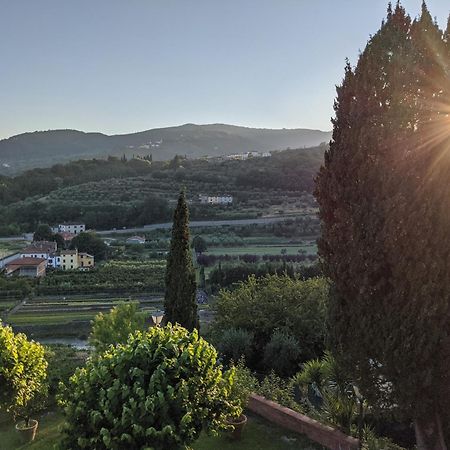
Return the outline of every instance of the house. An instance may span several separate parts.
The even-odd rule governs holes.
[[[144,237],[138,236],[133,236],[127,239],[126,240],[126,244],[145,244],[146,240]]]
[[[64,250],[60,252],[60,267],[64,270],[68,270],[77,269],[79,266],[78,254],[78,250]]]
[[[78,264],[79,268],[84,268],[82,269],[90,268],[94,267],[94,256],[84,252],[80,252],[78,255]]]
[[[19,276],[36,278],[45,276],[46,272],[47,259],[43,258],[31,257],[21,257],[12,261],[5,265],[6,272],[6,276],[11,276],[15,275]]]
[[[86,231],[86,227],[84,223],[72,222],[68,222],[70,223],[64,223],[60,224],[53,228],[54,233],[70,233],[75,235]]]
[[[228,205],[232,204],[233,200],[233,196],[229,195],[208,195],[200,194],[199,197],[199,202],[202,204],[223,205]]]
[[[59,235],[63,238],[65,245],[70,244],[70,243],[75,236],[75,234],[74,233],[66,232],[58,232]]]
[[[47,262],[46,267],[57,267],[55,264],[55,258],[56,254],[57,246],[56,242],[52,241],[36,241],[21,251],[20,256],[22,258],[36,258],[45,259]]]

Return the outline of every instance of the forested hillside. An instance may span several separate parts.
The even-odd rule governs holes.
[[[101,133],[86,133],[75,130],[53,130],[21,134],[8,139],[0,140],[0,174],[16,174],[24,170],[39,167],[47,167],[56,163],[65,163],[82,158],[103,158],[108,155],[125,156],[152,154],[154,160],[169,160],[177,154],[186,155],[192,159],[207,155],[215,156],[252,151],[264,151],[291,148],[311,147],[330,140],[330,133],[317,130],[301,129],[259,129],[220,124],[202,125],[187,124],[180,126],[156,129],[135,133],[109,136]]]
[[[110,157],[105,160],[82,160],[63,165],[59,164],[47,169],[35,169],[15,177],[2,177],[0,186],[1,232],[7,234],[33,230],[39,222],[52,223],[68,220],[82,220],[91,228],[108,228],[141,225],[170,220],[174,200],[181,187],[186,187],[193,218],[232,218],[255,217],[264,214],[278,214],[312,206],[313,179],[322,162],[325,146],[315,148],[279,151],[268,158],[254,158],[244,161],[232,160],[219,162],[203,159],[192,160],[176,157],[166,162]],[[231,194],[234,198],[233,205],[227,207],[200,205],[197,200],[200,193],[211,194]]]

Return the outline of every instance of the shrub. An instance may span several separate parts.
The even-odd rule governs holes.
[[[15,334],[10,326],[3,326],[0,321],[0,408],[4,408],[8,412],[12,412],[15,418],[23,418],[28,426],[32,410],[42,406],[37,402],[45,397],[47,389],[46,383],[47,371],[47,363],[43,346],[33,341],[29,341],[24,333]]]
[[[61,395],[66,421],[64,425],[62,447],[72,449],[151,448],[155,450],[180,449],[196,440],[203,428],[213,432],[225,427],[224,418],[240,414],[240,408],[228,399],[234,376],[233,370],[223,375],[221,367],[217,364],[217,354],[214,348],[200,337],[195,329],[191,334],[181,326],[169,326],[163,328],[155,327],[145,333],[137,332],[131,336],[126,344],[110,348],[103,354],[88,361],[85,368],[78,369]]]
[[[217,347],[221,356],[228,362],[232,361],[237,361],[244,356],[247,361],[251,359],[253,351],[252,352],[253,334],[243,329],[229,328],[223,332],[219,340]]]
[[[271,338],[264,351],[264,363],[267,368],[273,370],[280,376],[290,376],[294,374],[298,368],[300,352],[300,345],[297,339],[285,331],[279,330],[275,330]]]
[[[139,330],[143,331],[144,327],[144,315],[138,312],[138,305],[135,303],[124,303],[114,307],[108,314],[100,313],[96,315],[92,323],[92,331],[89,337],[89,341],[97,353],[101,353],[111,345],[127,342],[129,334]]]
[[[258,391],[258,381],[247,366],[245,365],[245,361],[242,357],[236,365],[231,368],[234,370],[234,381],[231,390],[230,397],[236,400],[241,407],[241,408],[245,408],[247,404],[249,395],[254,392]]]

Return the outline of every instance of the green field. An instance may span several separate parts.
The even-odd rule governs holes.
[[[20,251],[28,245],[29,243],[30,242],[24,240],[22,241],[0,241],[0,258],[3,258],[9,255],[16,253]]]
[[[302,245],[255,245],[231,247],[210,247],[205,253],[205,255],[226,255],[237,256],[247,254],[262,256],[267,255],[281,255],[285,249],[287,255],[294,255],[299,254],[299,251],[304,251],[308,254],[317,254],[317,246],[314,242]]]
[[[231,440],[228,435],[223,435],[214,437],[203,434],[198,441],[193,444],[194,450],[273,450],[283,450],[318,449],[322,447],[313,443],[303,436],[282,429],[256,416],[250,416],[240,441]],[[0,417],[0,450],[51,450],[59,440],[59,428],[63,420],[60,413],[49,412],[39,419],[39,426],[37,436],[33,443],[26,445],[21,444],[15,431],[13,423],[4,416]]]

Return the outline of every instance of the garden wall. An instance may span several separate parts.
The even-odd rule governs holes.
[[[355,450],[359,448],[359,440],[346,435],[338,430],[317,421],[283,406],[252,393],[249,399],[248,406],[249,410],[282,427],[298,433],[304,434],[310,439],[332,450]]]

